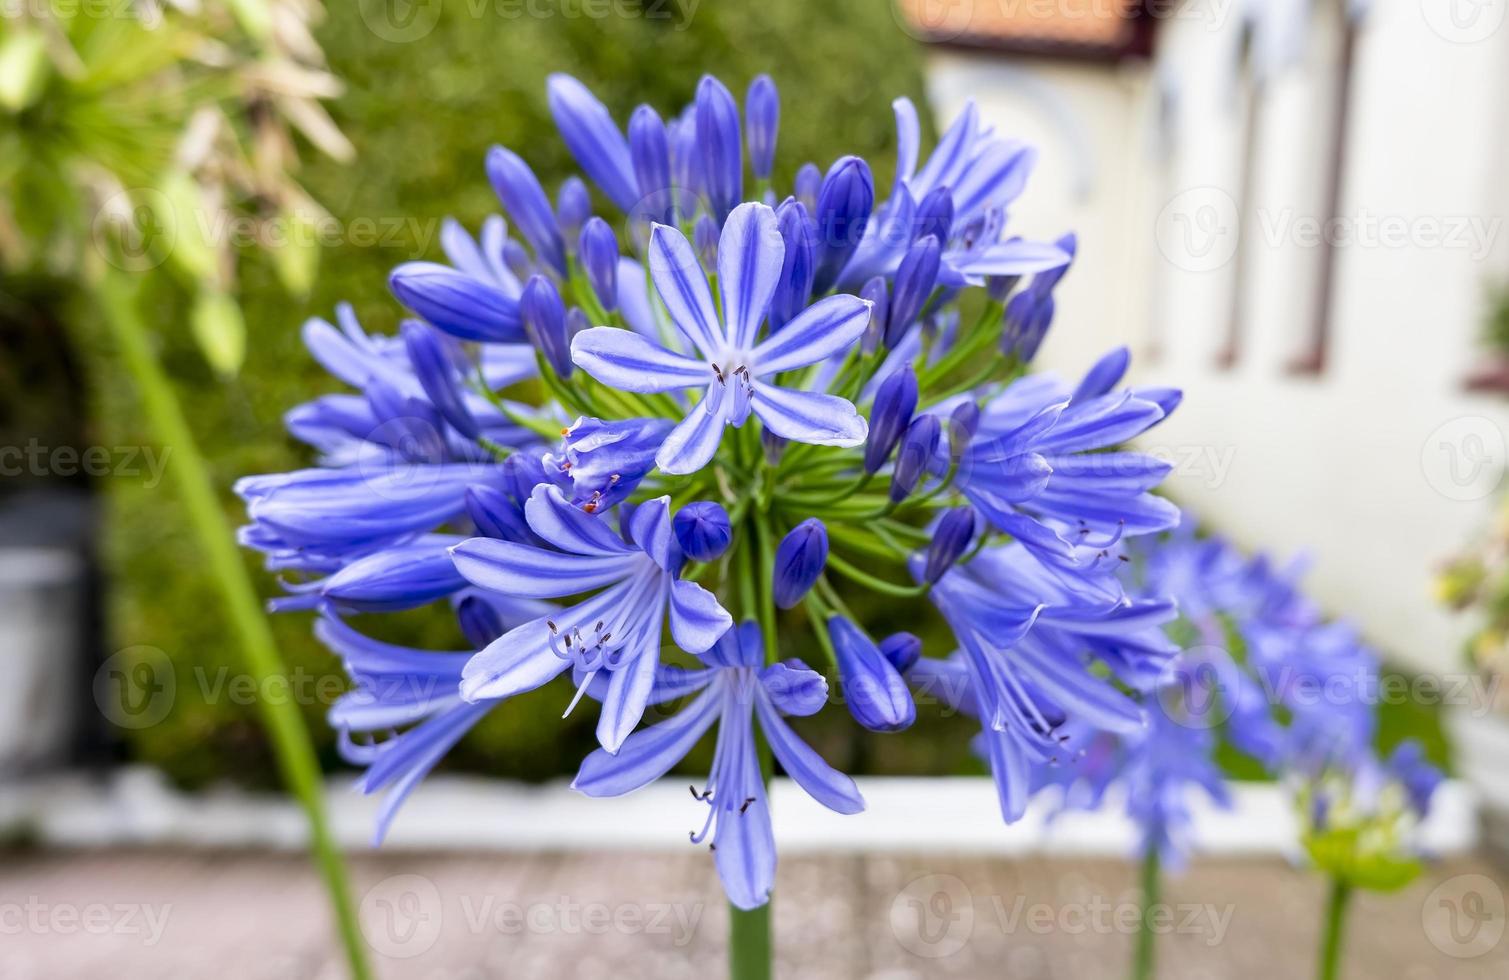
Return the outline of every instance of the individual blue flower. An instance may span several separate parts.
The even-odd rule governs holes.
[[[1004,315],[1004,326],[1001,341],[1003,351],[1025,363],[1033,361],[1051,325],[1055,312],[1054,288],[1068,270],[1069,264],[1038,273],[1026,287],[1009,299]],[[1077,251],[1077,239],[1072,233],[1058,240],[1057,246],[1073,259]]]
[[[780,274],[769,312],[771,332],[778,331],[809,305],[815,272],[814,225],[805,207],[799,201],[791,200],[781,204],[776,211],[778,226],[784,249]]]
[[[907,498],[918,486],[929,464],[937,454],[941,440],[941,423],[936,415],[928,414],[917,417],[907,427],[899,444],[888,497],[894,503],[898,503]]]
[[[610,312],[616,309],[618,292],[617,275],[620,258],[617,239],[612,229],[603,219],[594,216],[587,221],[580,234],[579,253],[583,269],[589,283],[604,309]]]
[[[641,196],[629,145],[606,108],[578,79],[566,74],[551,74],[547,82],[548,101],[552,115],[564,142],[582,169],[623,212],[631,212]]]
[[[329,724],[339,732],[338,750],[346,761],[367,768],[356,788],[367,795],[387,790],[377,815],[374,842],[380,844],[404,800],[441,759],[498,701],[465,702],[457,691],[462,669],[473,655],[472,651],[438,652],[399,646],[369,638],[328,610],[315,624],[315,636],[340,658],[355,687],[336,701],[329,711]],[[469,640],[480,648],[496,638],[496,632],[478,634],[478,628],[497,632],[514,620],[540,611],[525,605],[516,605],[469,597],[457,604],[457,616]]]
[[[417,381],[442,417],[464,437],[475,440],[481,435],[480,425],[468,406],[464,396],[458,363],[464,363],[464,359],[454,342],[426,324],[415,321],[404,321],[400,328],[406,351]]]
[[[562,184],[557,193],[556,214],[562,238],[569,246],[577,242],[584,224],[591,216],[592,206],[589,192],[585,184],[580,178],[573,175],[567,178]]]
[[[918,399],[918,382],[914,371],[909,363],[886,376],[880,384],[874,399],[874,406],[871,414],[869,435],[864,448],[864,471],[869,474],[875,474],[885,465],[911,423]]]
[[[651,784],[678,763],[715,723],[719,728],[711,772],[701,792],[692,794],[710,808],[703,830],[691,835],[694,844],[711,838],[715,863],[731,904],[746,910],[765,905],[774,882],[776,853],[757,741],[762,734],[776,762],[813,799],[837,813],[852,814],[864,810],[864,801],[852,779],[828,766],[790,727],[781,715],[812,715],[826,703],[827,685],[821,676],[796,660],[765,666],[759,626],[749,621],[730,631],[701,658],[706,667],[689,671],[664,670],[661,688],[666,699],[691,695],[693,700],[670,719],[631,734],[616,753],[597,749],[586,759],[571,786],[590,797],[617,797]]]
[[[933,533],[933,538],[928,547],[922,581],[928,584],[936,583],[968,549],[976,530],[977,517],[972,508],[966,506],[949,510],[939,519]]]
[[[832,296],[815,303],[776,334],[757,340],[782,266],[783,250],[773,210],[763,204],[747,203],[734,210],[723,229],[718,256],[722,322],[691,245],[677,229],[656,225],[650,241],[650,272],[673,323],[701,357],[675,353],[634,332],[598,326],[579,334],[573,341],[574,362],[603,384],[633,392],[660,392],[692,387],[703,388],[703,395],[662,445],[655,462],[667,474],[688,474],[699,470],[714,457],[727,425],[741,426],[752,411],[770,431],[787,440],[848,448],[863,443],[868,427],[850,402],[836,396],[777,387],[760,379],[812,364],[850,347],[864,330],[869,311],[866,302],[849,295]]]
[[[328,577],[317,581],[287,587],[296,594],[268,603],[274,611],[314,608],[328,604],[340,609],[355,612],[393,612],[421,607],[461,591],[468,583],[456,572],[448,550],[463,539],[455,535],[434,534],[424,536],[411,544],[395,546],[355,559]]]
[[[485,157],[487,173],[497,195],[522,236],[529,242],[537,257],[558,275],[564,276],[567,271],[564,240],[550,202],[533,171],[524,160],[511,150],[494,145]]]
[[[566,308],[558,290],[550,279],[542,275],[533,275],[525,286],[520,303],[520,307],[529,337],[555,373],[563,378],[569,378],[574,370],[569,354],[569,338],[567,334]]]
[[[525,508],[530,529],[556,550],[485,538],[467,540],[451,550],[459,572],[477,587],[515,598],[558,598],[592,592],[591,596],[554,614],[535,618],[513,629],[478,654],[462,670],[461,693],[468,702],[508,697],[537,688],[573,667],[581,678],[578,697],[600,670],[608,673],[597,733],[601,745],[615,753],[640,720],[649,701],[659,657],[663,622],[668,610],[672,635],[680,648],[696,654],[707,650],[733,622],[714,596],[695,583],[678,578],[684,559],[675,540],[667,496],[639,504],[626,521],[626,537],[618,536],[604,519],[572,506],[557,487],[538,486]]]
[[[823,180],[823,171],[811,162],[806,162],[798,169],[793,182],[793,195],[810,213],[815,210],[818,196]]]
[[[816,227],[816,266],[813,289],[820,294],[832,288],[856,251],[868,228],[874,205],[874,181],[869,165],[859,157],[847,156],[836,162],[825,176],[818,192],[813,215]]]
[[[722,505],[709,501],[697,501],[681,507],[677,512],[673,522],[678,541],[687,557],[698,562],[714,561],[725,553],[732,540],[732,530],[729,517]]]
[[[647,215],[641,205],[636,205],[631,213],[643,215],[656,222],[675,225],[678,220],[676,195],[672,193],[671,154],[666,128],[660,116],[648,105],[640,105],[632,114],[629,125],[629,140],[633,167],[643,201],[652,205]]]
[[[1021,378],[984,407],[978,430],[960,462],[956,483],[970,503],[1000,530],[1012,535],[1043,557],[1071,565],[1081,560],[1080,546],[1093,544],[1104,550],[1124,535],[1150,534],[1178,525],[1178,508],[1150,492],[1167,474],[1171,465],[1153,456],[1129,451],[1104,452],[1142,433],[1165,418],[1164,408],[1133,391],[1111,392],[1075,401],[1059,381],[1048,374]]]
[[[743,167],[739,112],[738,105],[726,87],[713,76],[705,75],[699,83],[696,94],[695,132],[701,158],[703,183],[701,188],[714,218],[721,222],[743,199]]]
[[[773,169],[780,111],[779,94],[773,81],[767,74],[758,75],[750,84],[745,100],[746,130],[752,172],[757,178],[768,179]]]
[[[611,421],[582,417],[564,430],[559,454],[546,454],[542,460],[546,468],[556,470],[572,486],[572,504],[589,513],[605,512],[628,498],[653,468],[655,455],[672,426],[665,420],[648,418]]]
[[[894,290],[888,312],[885,343],[888,348],[896,348],[922,311],[936,284],[940,266],[941,250],[938,238],[930,235],[913,243],[903,258],[896,273]]]
[[[845,705],[854,719],[864,728],[879,732],[893,732],[906,729],[915,722],[916,710],[911,693],[897,668],[865,633],[843,616],[832,616],[827,624],[837,663]]]
[[[1160,678],[1175,650],[1158,627],[1173,618],[1176,610],[1170,601],[1121,599],[1108,601],[1096,592],[1082,593],[1064,577],[1056,577],[1019,544],[985,550],[971,562],[944,575],[928,593],[960,642],[960,652],[953,661],[920,660],[908,677],[925,691],[978,718],[984,727],[982,746],[997,786],[1003,817],[1013,823],[1024,815],[1036,767],[1055,762],[1081,747],[1067,741],[1070,722],[1090,730],[1129,735],[1141,732],[1146,721],[1141,706],[1092,669],[1095,660],[1110,667],[1116,678],[1138,690],[1147,690]]]
[[[799,524],[783,538],[777,549],[774,561],[772,589],[775,604],[782,609],[792,608],[798,604],[821,576],[826,565],[829,548],[827,532],[822,522],[816,518],[809,518]]]
[[[417,261],[401,264],[390,275],[390,286],[396,298],[431,324],[463,340],[503,343],[516,343],[523,339],[517,294],[510,295],[498,286],[438,263]]]

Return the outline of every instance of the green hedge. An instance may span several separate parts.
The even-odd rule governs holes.
[[[861,153],[876,161],[885,187],[895,146],[890,100],[903,93],[922,103],[920,51],[898,28],[885,0],[825,0],[591,2],[530,3],[526,10],[556,12],[548,17],[528,16],[519,0],[450,1],[428,34],[404,44],[383,39],[366,21],[386,5],[362,1],[332,5],[319,39],[349,91],[331,110],[360,153],[354,166],[315,161],[301,175],[313,194],[349,230],[341,244],[325,249],[316,288],[306,300],[286,297],[265,260],[248,261],[242,287],[250,331],[249,356],[240,380],[226,387],[211,378],[194,349],[177,298],[164,293],[151,300],[166,363],[180,387],[231,514],[243,517],[228,488],[241,475],[291,469],[309,463],[309,452],[283,435],[280,415],[294,404],[341,387],[313,363],[300,344],[298,325],[347,299],[369,329],[391,331],[397,310],[384,285],[389,268],[407,259],[441,257],[436,239],[440,217],[452,214],[472,227],[498,208],[482,170],[483,153],[496,141],[522,152],[551,191],[574,168],[548,117],[544,80],[551,71],[572,71],[599,93],[622,122],[640,100],[672,113],[687,102],[701,73],[714,71],[738,93],[762,70],[772,73],[783,94],[779,180],[810,158],[824,166],[843,152]],[[177,670],[177,695],[163,723],[124,733],[131,757],[160,766],[185,786],[224,778],[267,785],[273,769],[251,705],[223,680],[238,670],[238,655],[168,482],[158,488],[120,479],[111,485],[105,545],[114,583],[110,633],[116,646],[148,645],[165,651]],[[593,743],[591,709],[558,719],[565,699],[547,692],[514,701],[494,714],[453,757],[451,765],[531,779],[569,773]],[[925,723],[938,737],[861,742],[836,713],[809,732],[836,759],[877,771],[948,771],[970,765],[967,726],[958,719]],[[107,445],[141,445],[147,438],[133,392],[113,363],[108,345],[83,323],[94,398],[95,440]],[[307,613],[276,616],[277,633],[330,768],[338,766],[322,716],[339,667],[310,637]],[[444,648],[460,644],[445,616],[414,614],[396,618],[387,637]],[[595,18],[586,12],[637,10],[642,16]],[[279,591],[270,577],[262,578],[268,596]]]

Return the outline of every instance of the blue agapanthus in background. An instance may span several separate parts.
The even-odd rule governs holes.
[[[897,166],[886,190],[858,155],[799,166],[789,187],[775,182],[780,102],[770,78],[755,79],[743,101],[709,76],[686,107],[640,107],[620,121],[579,80],[554,75],[547,88],[558,137],[583,171],[550,193],[529,166],[543,146],[493,147],[481,167],[503,208],[473,231],[447,220],[440,240],[446,260],[404,263],[389,278],[397,305],[389,336],[367,332],[345,308],[304,328],[310,352],[351,390],[292,409],[287,427],[318,454],[315,468],[242,480],[249,521],[242,538],[284,576],[276,608],[315,610],[317,635],[345,662],[355,686],[330,713],[347,759],[367,768],[360,788],[384,795],[379,835],[409,792],[482,715],[524,695],[596,715],[599,743],[573,784],[588,796],[618,796],[660,778],[716,727],[712,771],[693,793],[730,900],[743,910],[764,904],[775,880],[767,779],[783,772],[823,805],[844,814],[864,807],[852,780],[829,767],[786,720],[815,713],[835,692],[857,726],[885,734],[909,728],[922,701],[947,703],[978,719],[1006,821],[1018,819],[1044,773],[1089,757],[1106,738],[1126,747],[1174,738],[1149,706],[1179,649],[1162,629],[1178,612],[1156,584],[1127,577],[1127,544],[1178,524],[1178,510],[1155,493],[1169,466],[1123,447],[1178,407],[1178,391],[1125,386],[1128,353],[1114,350],[1073,383],[1026,372],[1050,327],[1078,240],[1039,241],[1013,233],[1007,219],[1035,164],[1035,150],[990,129],[971,105],[926,153],[915,107],[897,101]],[[957,638],[953,649],[928,649],[911,633],[877,636],[855,599],[869,593],[919,613],[934,605]],[[455,650],[421,651],[382,642],[381,613],[444,605],[458,624]],[[1194,771],[1165,775],[1124,764],[1117,772],[1159,788]],[[1289,657],[1276,636],[1257,634],[1253,656]],[[1277,586],[1259,600],[1278,617],[1290,611]]]

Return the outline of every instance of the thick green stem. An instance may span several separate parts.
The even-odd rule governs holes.
[[[1161,900],[1161,872],[1158,851],[1154,844],[1146,848],[1141,865],[1141,911],[1140,926],[1134,955],[1132,975],[1133,980],[1151,980],[1154,974],[1156,936],[1153,930],[1152,921],[1155,908]]]
[[[194,441],[183,410],[150,345],[147,332],[134,306],[134,290],[118,275],[106,273],[95,294],[104,319],[115,337],[126,368],[135,380],[147,416],[160,441],[174,452],[172,469],[185,516],[198,539],[210,577],[218,587],[250,673],[261,690],[271,689],[263,685],[286,674],[254,585],[235,544],[234,535],[215,495],[208,469]],[[257,704],[272,742],[282,778],[304,807],[309,822],[311,847],[324,878],[353,978],[364,980],[370,976],[365,949],[351,900],[343,860],[328,829],[317,757],[297,705],[286,699],[259,699]]]
[[[1325,928],[1319,959],[1318,976],[1321,980],[1335,980],[1339,977],[1344,939],[1345,918],[1352,892],[1350,885],[1338,879],[1333,879],[1330,887]]]
[[[729,980],[770,980],[772,973],[772,945],[770,927],[770,903],[746,912],[730,904],[729,949]]]

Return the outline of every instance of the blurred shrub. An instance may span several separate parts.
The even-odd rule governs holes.
[[[772,73],[783,94],[778,179],[784,183],[809,158],[824,166],[843,153],[860,153],[879,163],[878,183],[886,188],[895,145],[890,100],[905,93],[922,105],[920,52],[898,28],[885,0],[766,0],[758,3],[727,0],[469,0],[413,5],[408,22],[389,20],[392,3],[357,0],[331,6],[319,39],[349,94],[331,105],[332,116],[357,147],[357,163],[346,167],[320,158],[305,167],[300,181],[335,219],[319,228],[289,228],[291,237],[313,234],[329,244],[307,300],[291,300],[278,283],[278,255],[247,254],[241,272],[249,339],[244,371],[229,385],[213,378],[195,351],[182,304],[166,294],[153,299],[168,368],[177,377],[231,514],[242,516],[228,489],[238,476],[307,466],[310,454],[282,434],[281,413],[300,401],[340,388],[302,350],[299,323],[349,299],[369,330],[395,330],[397,307],[386,291],[386,273],[397,263],[419,257],[439,258],[438,222],[449,213],[472,227],[498,208],[482,171],[483,153],[495,141],[521,151],[551,190],[574,167],[548,116],[544,79],[553,70],[576,73],[608,103],[621,123],[640,100],[672,113],[685,104],[702,72],[715,72],[737,92],[762,70]],[[198,555],[168,486],[151,485],[145,475],[113,479],[105,546],[115,585],[111,622],[116,646],[147,645],[164,650],[178,671],[173,708],[161,724],[124,733],[131,756],[163,768],[182,784],[196,785],[227,776],[249,783],[272,783],[271,763],[222,625],[219,600],[196,570]],[[565,692],[518,699],[495,712],[449,760],[454,767],[531,779],[569,773],[594,744],[590,706],[561,721]],[[923,711],[932,738],[907,740],[904,759],[896,740],[859,739],[838,711],[803,726],[835,762],[877,771],[953,771],[976,767],[966,748],[972,724]],[[339,690],[339,666],[310,636],[308,614],[277,616],[275,625],[293,676],[291,686],[334,769],[333,738],[323,722],[324,709]],[[108,344],[80,323],[92,389],[95,443],[142,446],[145,433],[133,393],[114,365]],[[444,649],[460,648],[460,639],[444,616],[414,614],[384,637]]]

